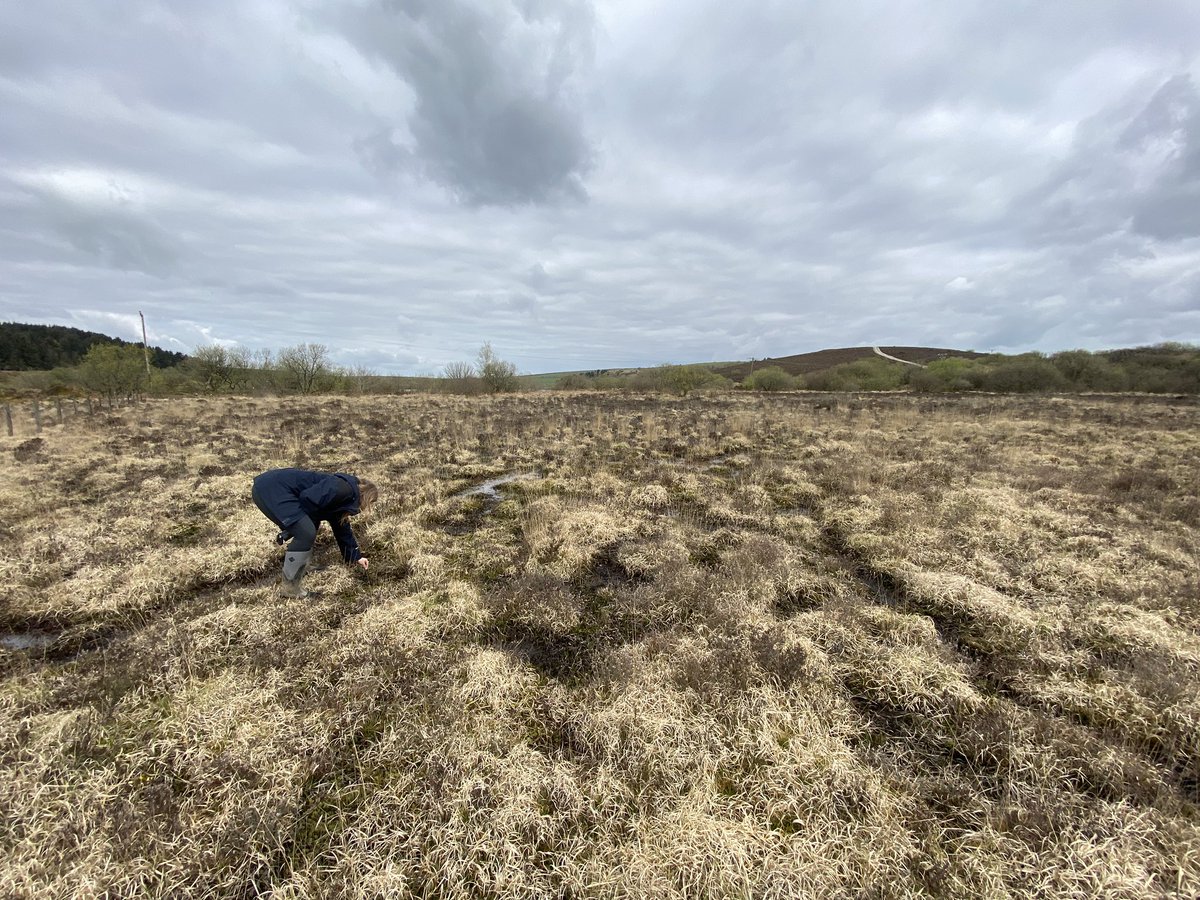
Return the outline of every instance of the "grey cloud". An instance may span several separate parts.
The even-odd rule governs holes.
[[[539,305],[536,298],[528,294],[522,293],[513,293],[508,299],[507,304],[508,308],[517,312],[527,314],[536,318],[539,310]]]
[[[411,369],[428,366],[428,361],[418,353],[404,350],[373,347],[356,346],[338,349],[331,354],[336,363],[349,367],[362,367],[374,371],[390,371],[398,368]]]
[[[50,0],[34,9],[23,4],[0,3],[0,143],[6,163],[35,168],[49,159],[61,164],[134,171],[176,185],[246,196],[287,196],[314,189],[351,194],[376,187],[355,162],[346,137],[372,122],[368,103],[348,103],[352,88],[335,55],[323,59],[305,42],[314,36],[295,32],[290,0],[237,5],[205,0],[183,4],[160,0],[126,3]],[[23,49],[9,54],[9,44]]]
[[[549,274],[542,263],[537,263],[530,267],[523,278],[524,283],[528,285],[531,289],[537,292],[543,291],[550,285],[551,281]]]
[[[275,278],[263,278],[236,283],[229,288],[233,293],[244,296],[293,297],[297,295],[296,289],[285,281]]]
[[[1188,75],[1179,75],[1167,82],[1155,95],[1122,136],[1121,145],[1132,145],[1147,154],[1162,153],[1166,155],[1154,183],[1136,203],[1133,224],[1135,231],[1158,238],[1171,239],[1200,236],[1200,94]]]
[[[584,0],[556,4],[525,2],[482,3],[475,0],[446,0],[434,4],[417,0],[380,0],[342,15],[340,24],[348,38],[366,55],[389,66],[415,92],[415,107],[407,124],[412,147],[389,125],[360,137],[353,143],[365,166],[375,173],[415,170],[471,204],[522,204],[586,198],[583,180],[594,162],[578,100],[571,90],[571,79],[586,65],[592,49],[592,10]]]
[[[247,346],[324,342],[342,363],[365,361],[389,371],[434,371],[487,341],[528,371],[775,355],[864,342],[1045,350],[1199,337],[1197,209],[1200,5],[1186,2],[997,4],[959,0],[906,0],[863,7],[832,0],[733,4],[720,0],[598,1],[556,0],[263,0],[252,4],[47,0],[47,5],[0,4],[0,312],[11,319],[144,309],[153,328],[186,344],[205,332]],[[133,202],[94,196],[109,181],[129,184]]]
[[[1176,281],[1169,282],[1154,289],[1155,298],[1160,308],[1174,312],[1191,312],[1200,314],[1200,268],[1193,272],[1180,278]]]
[[[416,335],[426,335],[431,333],[431,328],[427,320],[412,317],[404,314],[395,316],[396,333],[401,336],[410,337]]]
[[[980,333],[980,345],[1002,351],[1021,351],[1037,345],[1045,338],[1048,333],[1061,323],[1061,317],[1052,311],[1033,308],[1023,303],[1020,315],[1012,315],[1012,310],[1004,311],[1008,314],[994,314],[984,317],[993,319],[992,327],[983,327]]]
[[[354,150],[364,168],[377,177],[385,177],[398,171],[411,168],[415,158],[413,152],[396,141],[394,128],[385,126],[355,139],[352,144]]]
[[[1118,158],[1116,122],[1104,121],[1101,135],[1089,135],[1086,123],[1075,151],[1050,184],[1053,158],[1035,145],[1045,137],[1062,96],[1082,87],[1083,72],[1096,68],[1087,87],[1103,102],[1108,48],[1128,44],[1146,53],[1200,24],[1200,13],[1175,3],[1151,3],[1134,11],[1112,6],[1085,10],[1076,2],[1023,8],[1020,15],[985,4],[890,4],[868,28],[852,4],[762,5],[731,15],[726,5],[707,4],[709,27],[698,26],[701,15],[689,16],[685,55],[674,42],[666,52],[647,40],[645,57],[623,56],[613,66],[627,66],[639,90],[627,91],[629,112],[652,131],[657,149],[674,151],[680,164],[744,175],[752,188],[791,157],[790,166],[779,174],[777,209],[787,202],[819,209],[819,217],[798,214],[794,226],[756,225],[748,198],[695,223],[709,234],[739,229],[755,247],[774,240],[824,254],[838,252],[830,234],[860,234],[875,245],[946,240],[1016,248],[1039,242],[1082,243],[1124,228],[1132,216],[1136,227],[1160,237],[1183,236],[1200,209],[1190,184],[1133,191],[1134,172]],[[664,211],[678,223],[683,209]],[[1195,27],[1183,45],[1195,48]]]
[[[1144,150],[1164,141],[1181,144],[1177,157],[1181,163],[1195,162],[1200,148],[1200,98],[1189,74],[1183,73],[1170,78],[1155,91],[1141,111],[1137,113],[1123,130],[1117,142],[1118,149],[1127,150]]]
[[[1133,217],[1133,227],[1140,233],[1163,239],[1179,239],[1200,235],[1200,179],[1146,197]]]
[[[140,323],[137,315],[92,309],[71,309],[65,310],[72,325],[88,330],[94,330],[131,340],[140,339]]]
[[[1200,236],[1200,169],[1194,161],[1200,157],[1200,94],[1186,72],[1166,79],[1156,87],[1138,86],[1129,96],[1117,100],[1079,125],[1070,155],[1050,178],[1027,193],[1013,209],[1029,217],[1028,240],[1039,243],[1074,244],[1082,247],[1087,264],[1094,264],[1097,255],[1086,248],[1104,244],[1125,256],[1143,253],[1136,236],[1172,240]],[[1132,228],[1122,247],[1119,235]]]
[[[50,190],[34,192],[40,200],[40,217],[49,228],[76,249],[112,267],[127,271],[137,271],[160,277],[168,275],[177,268],[182,252],[181,242],[147,215],[119,202],[101,206],[78,201]]]

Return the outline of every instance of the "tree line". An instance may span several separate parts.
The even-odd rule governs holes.
[[[441,377],[381,376],[365,366],[339,366],[332,361],[328,347],[318,343],[304,343],[276,350],[210,345],[200,346],[176,365],[160,366],[151,357],[149,367],[141,345],[123,343],[93,343],[76,365],[8,373],[0,379],[0,393],[19,396],[50,396],[93,395],[115,402],[151,395],[244,394],[392,393],[419,390],[440,390],[469,394],[517,391],[522,385],[515,365],[500,358],[487,343],[481,348],[474,363],[451,363]]]
[[[738,384],[703,365],[666,365],[629,371],[575,373],[559,378],[554,388],[662,392],[685,396],[693,392],[731,390],[779,391],[802,390],[841,392],[904,390],[929,393],[971,391],[1010,393],[1061,392],[1135,392],[1200,394],[1200,347],[1176,342],[1146,347],[1100,352],[1073,350],[1053,354],[987,355],[974,358],[948,357],[918,368],[872,356],[813,373],[793,375],[776,366],[760,367]],[[76,365],[56,367],[48,371],[29,370],[4,376],[0,392],[12,395],[95,395],[112,401],[153,395],[244,394],[389,393],[438,390],[464,394],[501,393],[531,387],[512,363],[500,358],[488,343],[481,347],[474,361],[447,365],[440,377],[381,376],[364,366],[343,367],[332,363],[327,346],[309,342],[274,351],[212,345],[199,347],[190,355],[166,365],[152,356],[148,368],[142,346],[125,342],[93,343]]]
[[[141,345],[98,333],[65,326],[2,322],[0,326],[0,370],[15,371],[48,370],[79,365],[92,347],[98,345],[133,346],[141,352]],[[156,347],[148,347],[151,365],[158,368],[166,368],[178,365],[186,359],[185,354]]]
[[[1179,343],[1166,343],[1152,346],[1109,351],[1070,350],[1048,355],[1036,352],[1016,355],[991,354],[973,358],[948,357],[919,368],[873,356],[808,374],[792,374],[777,366],[761,367],[736,384],[704,366],[667,365],[625,373],[575,373],[561,377],[556,386],[565,389],[606,389],[653,390],[684,394],[694,390],[735,389],[765,391],[807,390],[837,392],[909,390],[919,393],[975,391],[1007,393],[1092,392],[1135,392],[1185,394],[1200,393],[1200,347]]]
[[[274,351],[212,345],[199,347],[177,365],[165,367],[148,364],[140,345],[93,344],[77,365],[54,368],[49,371],[27,371],[8,375],[3,386],[7,393],[21,395],[95,395],[111,401],[134,399],[149,395],[163,396],[205,394],[295,394],[380,392],[389,389],[389,380],[362,366],[343,367],[334,365],[324,344],[304,343]],[[435,379],[407,379],[411,390]]]
[[[1152,346],[1112,351],[1067,350],[1051,354],[986,355],[971,359],[954,357],[933,361],[922,369],[873,359],[840,366],[809,379],[812,388],[824,390],[860,389],[864,390],[907,389],[920,392],[983,391],[1005,393],[1090,392],[1133,392],[1187,394],[1200,393],[1200,347],[1177,343],[1166,343]]]

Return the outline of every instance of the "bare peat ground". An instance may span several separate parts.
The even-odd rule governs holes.
[[[589,393],[480,398],[160,401],[0,444],[0,811],[0,895],[19,897],[964,897],[1192,897],[1200,895],[1200,582],[1200,413],[1194,401],[1157,398],[841,397],[732,395],[680,400]],[[318,546],[329,566],[309,579],[321,596],[300,602],[276,596],[274,530],[248,500],[252,475],[281,464],[357,472],[381,483],[384,500],[355,527],[373,563],[365,578],[338,564],[328,534]],[[522,474],[488,494],[469,490],[507,474]]]

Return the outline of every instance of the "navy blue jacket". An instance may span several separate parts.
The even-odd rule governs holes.
[[[329,474],[294,468],[268,470],[254,479],[254,490],[272,513],[272,517],[286,530],[307,515],[318,529],[321,521],[328,521],[345,561],[355,563],[362,555],[350,525],[343,517],[360,512],[361,496],[357,477],[342,473]]]

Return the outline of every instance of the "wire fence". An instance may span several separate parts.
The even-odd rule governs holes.
[[[0,403],[0,414],[5,434],[9,437],[23,437],[40,435],[45,429],[64,425],[68,419],[84,415],[90,417],[105,409],[124,404],[97,398],[88,397],[84,398],[60,398]]]

